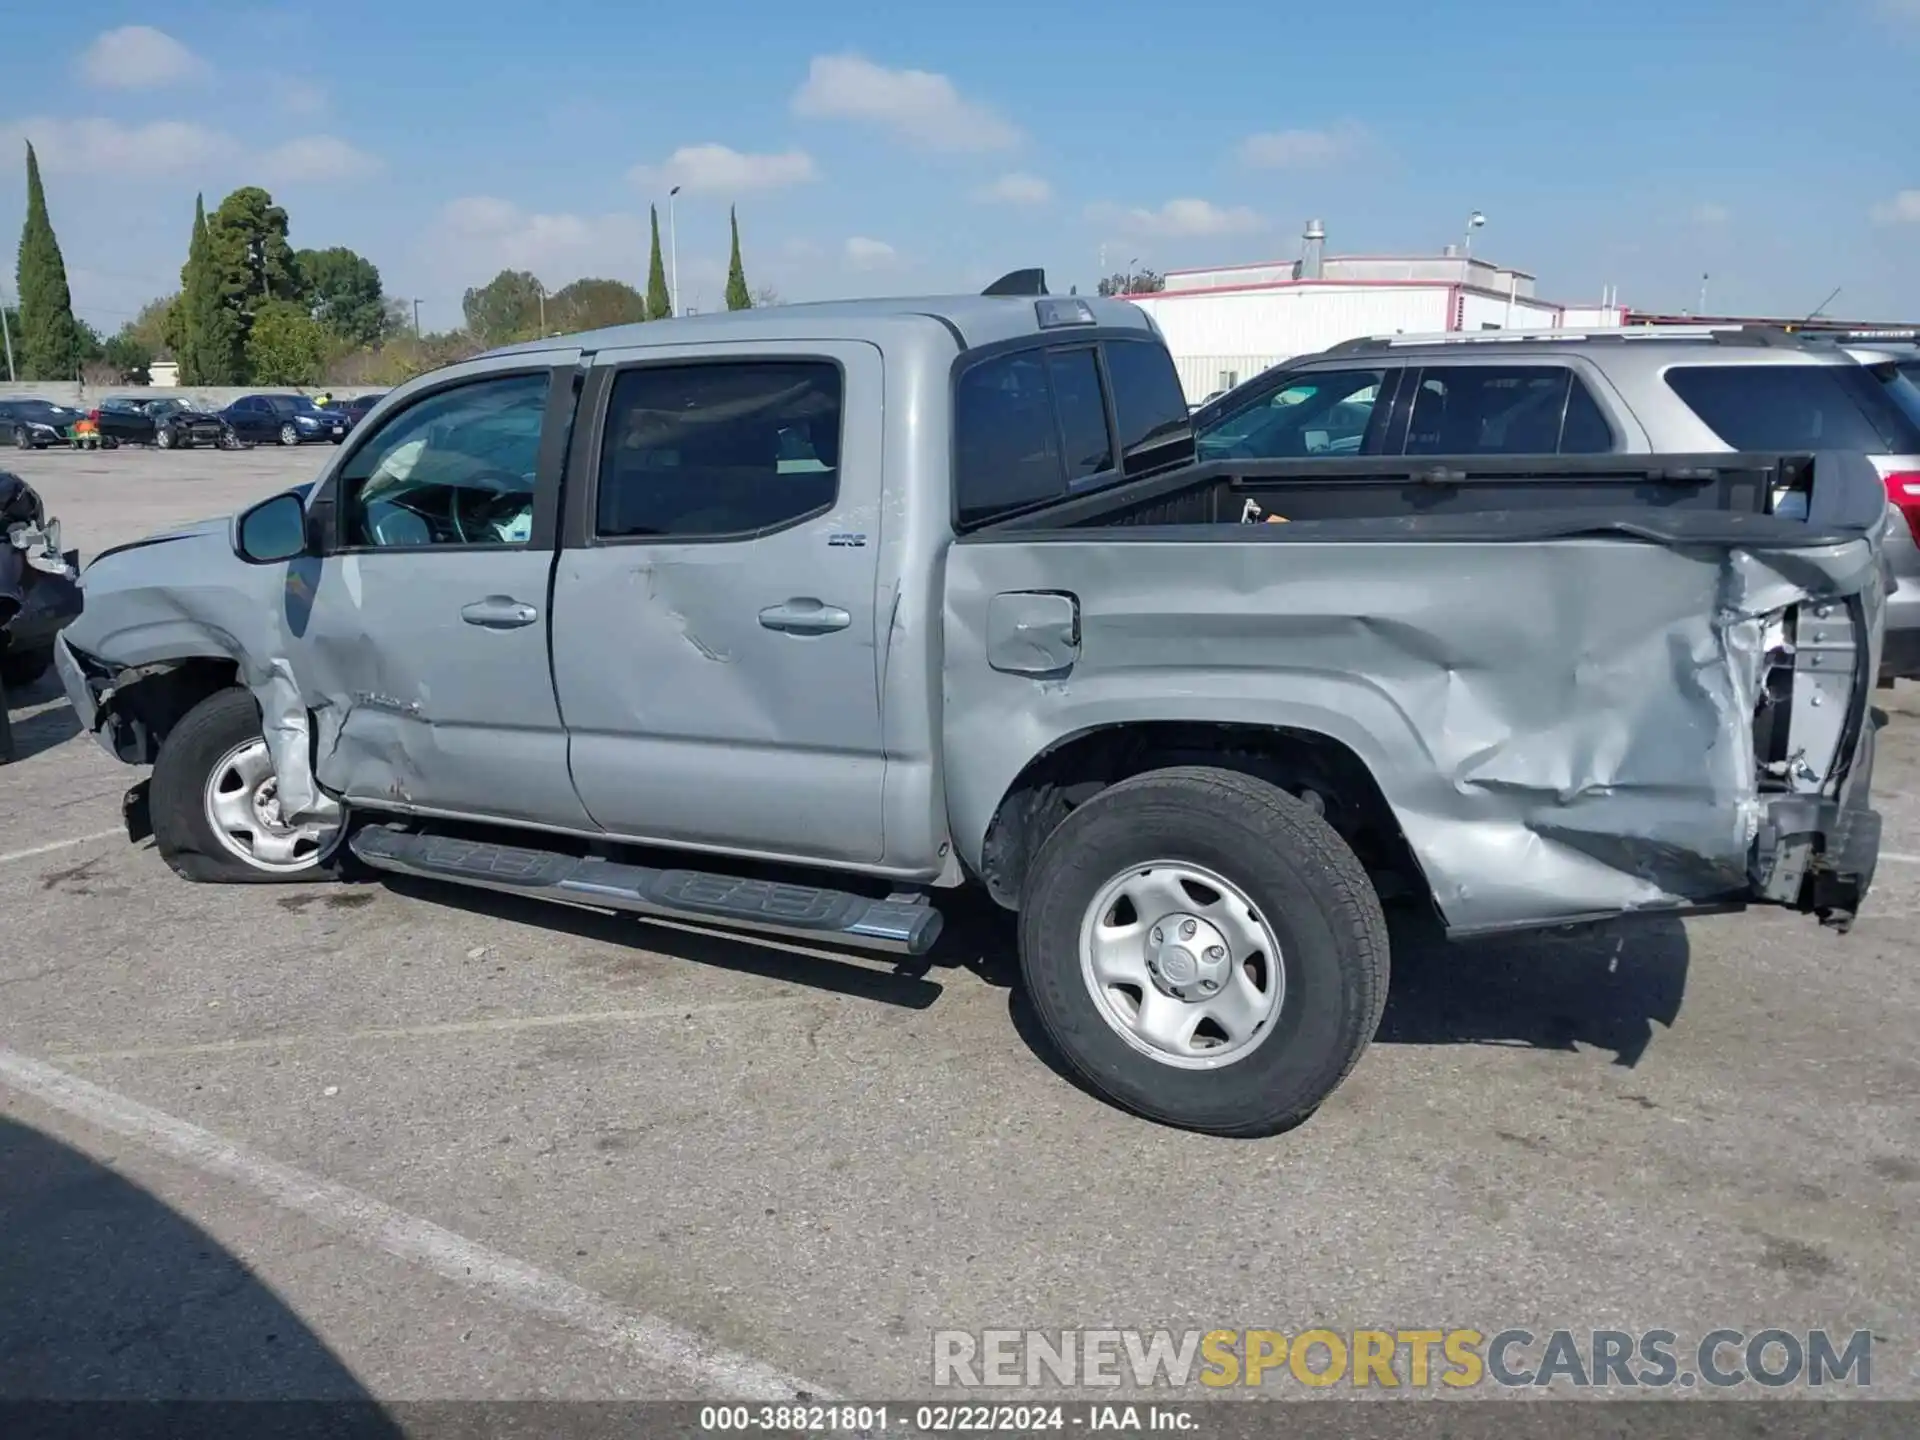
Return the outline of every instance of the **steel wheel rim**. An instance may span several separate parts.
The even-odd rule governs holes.
[[[1084,914],[1079,940],[1082,979],[1101,1018],[1129,1045],[1159,1063],[1180,1069],[1215,1070],[1244,1058],[1271,1036],[1285,1000],[1286,967],[1276,933],[1240,887],[1205,867],[1184,861],[1159,860],[1129,867],[1103,884]]]
[[[289,827],[280,819],[270,755],[263,737],[234,746],[210,770],[203,792],[204,810],[211,832],[228,853],[251,867],[273,873],[295,873],[313,868],[329,858],[344,834],[344,820],[330,826],[314,822]]]
[[[282,427],[280,434],[281,442],[285,445],[291,445],[296,443],[298,439],[298,431],[290,424]]]

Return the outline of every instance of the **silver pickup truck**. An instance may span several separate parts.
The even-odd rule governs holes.
[[[953,887],[977,886],[1017,916],[1022,975],[1050,1038],[1094,1088],[1146,1116],[1218,1134],[1267,1134],[1306,1118],[1349,1073],[1377,1028],[1389,980],[1383,895],[1430,908],[1454,935],[1769,902],[1848,926],[1873,876],[1880,824],[1868,801],[1884,591],[1875,545],[1885,497],[1871,465],[1851,454],[1590,457],[1444,468],[1397,458],[1364,475],[1312,461],[1200,464],[1172,361],[1147,317],[1127,302],[1052,296],[1026,271],[980,296],[803,305],[638,325],[510,348],[418,378],[378,403],[312,486],[96,557],[55,661],[84,727],[151,778],[129,791],[129,828],[191,881],[307,881],[353,869],[403,873],[598,907],[925,956]]]

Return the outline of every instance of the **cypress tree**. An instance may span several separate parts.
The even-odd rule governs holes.
[[[647,319],[654,320],[671,317],[672,304],[667,285],[662,258],[660,233],[656,206],[650,206],[651,228],[651,250],[646,301],[647,307]]]
[[[20,332],[16,339],[22,377],[41,380],[70,380],[76,378],[83,348],[80,330],[72,312],[70,292],[63,259],[50,222],[36,154],[30,142],[26,149],[27,209],[17,256],[16,291],[19,301]]]
[[[727,310],[734,311],[752,308],[752,299],[745,280],[741,256],[739,234],[736,211],[730,206],[731,242],[731,253],[729,274],[725,296]]]
[[[202,195],[197,197],[195,222],[188,260],[182,272],[180,365],[182,382],[192,385],[228,385],[242,383],[244,366],[243,337],[239,315],[226,303]]]

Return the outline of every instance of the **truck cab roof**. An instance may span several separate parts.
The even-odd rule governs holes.
[[[1158,331],[1142,309],[1127,301],[1094,296],[943,296],[820,301],[628,324],[515,344],[490,351],[481,359],[578,349],[587,351],[728,341],[849,338],[872,337],[877,324],[897,323],[904,329],[923,327],[931,337],[944,330],[948,343],[959,351],[1050,333],[1068,336],[1076,330],[1134,330],[1158,339]]]

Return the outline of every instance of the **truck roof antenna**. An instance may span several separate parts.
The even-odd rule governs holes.
[[[994,282],[982,292],[984,296],[997,297],[1045,296],[1049,294],[1043,269],[1033,268],[1010,272]]]

